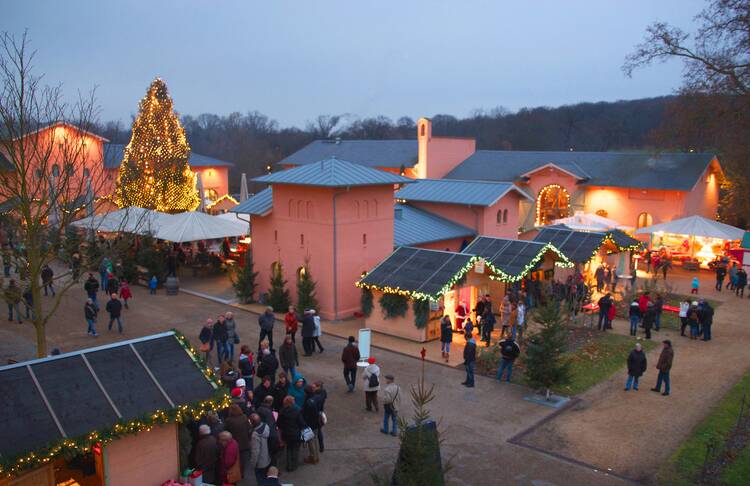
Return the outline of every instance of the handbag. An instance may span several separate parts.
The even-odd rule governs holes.
[[[305,427],[301,432],[301,440],[304,442],[308,442],[314,438],[315,436],[313,430],[309,427]]]
[[[320,423],[322,425],[326,425],[327,421],[327,417],[324,411],[322,411],[319,413]]]
[[[209,343],[201,343],[199,347],[199,351],[205,353],[210,351],[210,347]]]
[[[236,333],[234,336],[234,344],[239,344],[240,342],[240,338]]]
[[[231,466],[227,472],[227,482],[234,484],[235,483],[239,482],[242,478],[240,466],[240,462],[239,457],[236,462]]]

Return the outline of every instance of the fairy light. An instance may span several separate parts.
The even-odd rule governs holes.
[[[209,210],[223,201],[229,201],[236,206],[240,203],[239,202],[229,194],[225,194],[214,201],[207,205],[206,204],[206,209]]]
[[[549,184],[542,189],[537,197],[536,206],[535,226],[543,226],[547,222],[543,221],[542,210],[542,203],[547,193],[551,190],[559,190],[564,194],[567,203],[566,208],[566,215],[570,213],[570,196],[567,190],[563,187],[557,184]],[[563,216],[559,214],[558,218]]]
[[[166,84],[158,77],[151,84],[145,96],[139,104],[139,114],[133,124],[131,139],[124,151],[124,156],[120,167],[113,200],[120,207],[136,206],[170,213],[196,210],[200,203],[200,198],[196,187],[197,177],[188,164],[190,148],[182,126],[173,109],[173,101],[169,96]]]

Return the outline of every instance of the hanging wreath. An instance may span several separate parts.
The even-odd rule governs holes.
[[[429,320],[430,302],[427,298],[422,300],[414,300],[412,303],[412,307],[415,317],[415,326],[419,329],[423,329],[427,324]]]
[[[361,298],[360,300],[362,313],[367,317],[370,317],[373,307],[373,295],[372,291],[368,288],[362,286],[361,293]]]
[[[397,294],[384,293],[379,300],[384,319],[391,319],[405,316],[408,309],[408,298]]]

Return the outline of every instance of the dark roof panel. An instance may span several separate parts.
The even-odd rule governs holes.
[[[527,194],[522,192],[513,182],[465,181],[442,179],[417,179],[415,183],[404,187],[395,194],[395,198],[408,201],[441,203],[480,206],[491,206],[509,192],[516,192],[520,197],[529,198]]]
[[[547,243],[480,236],[464,249],[463,253],[479,256],[500,272],[504,273],[509,279],[516,280],[525,277],[529,270],[535,268],[537,263],[543,259],[544,255],[549,249]]]
[[[394,220],[394,247],[421,244],[458,238],[474,236],[476,232],[474,230],[427,211],[403,204],[394,204],[395,215]]]
[[[317,162],[331,157],[335,157],[369,167],[380,167],[398,169],[402,166],[407,167],[412,167],[418,162],[418,140],[316,140],[280,161],[277,165],[304,165]]]
[[[533,240],[537,242],[551,243],[573,262],[578,263],[585,263],[589,261],[597,250],[605,241],[607,237],[607,233],[576,231],[563,226],[556,226],[554,227],[543,227]]]
[[[379,185],[391,185],[413,183],[414,180],[393,173],[371,168],[352,162],[331,157],[314,163],[300,166],[252,179],[253,181],[274,184],[285,184],[330,187],[341,187]]]

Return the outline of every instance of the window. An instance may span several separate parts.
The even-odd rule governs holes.
[[[58,177],[60,173],[60,169],[58,165],[56,164],[55,163],[52,167],[52,176],[57,177]]]
[[[536,226],[543,226],[551,223],[557,219],[568,217],[570,212],[569,205],[570,197],[566,189],[559,185],[555,184],[551,184],[542,188],[538,195],[536,205]]]
[[[274,230],[274,241],[277,242],[278,242],[278,231],[276,230]]]
[[[637,224],[637,228],[639,229],[653,224],[653,219],[651,214],[650,216],[650,213],[645,212],[638,214]]]
[[[422,124],[420,128],[420,136],[424,137],[426,133],[426,125],[424,124]]]
[[[366,245],[367,245],[367,237],[366,233],[363,233],[362,238],[362,242],[363,246]]]
[[[507,224],[508,220],[508,211],[509,210],[505,209],[503,211],[503,224]]]
[[[204,197],[209,200],[214,201],[218,199],[218,195],[217,191],[213,188],[208,188],[204,190]]]
[[[304,234],[300,234],[300,245],[303,246],[304,246],[305,241],[304,240]]]
[[[64,168],[65,166],[65,170],[66,176],[72,176],[74,172],[74,168],[72,163],[68,162],[66,162]]]
[[[497,211],[496,220],[497,224],[502,224],[503,220],[503,210],[501,209]]]
[[[608,217],[608,213],[607,211],[603,209],[600,209],[595,212],[595,213],[597,216],[606,217],[604,218]]]
[[[299,267],[297,271],[297,277],[298,281],[302,281],[303,279],[306,275],[306,269],[303,265],[302,267]]]
[[[277,261],[276,261],[271,264],[271,269],[272,275],[276,275],[280,274],[281,270],[281,264]]]
[[[34,172],[37,179],[41,179],[42,175],[41,171],[40,169],[36,169],[35,172]]]

